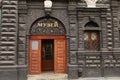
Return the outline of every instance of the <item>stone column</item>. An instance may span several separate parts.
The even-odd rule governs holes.
[[[113,29],[111,28],[113,28],[112,24],[112,20],[111,9],[109,7],[107,10],[107,47],[109,51],[112,51],[113,49]]]
[[[114,41],[113,39],[114,43],[113,47],[114,45],[114,51],[119,51],[120,47],[118,46],[120,46],[119,39],[120,41],[119,37],[119,33],[118,26],[119,22],[118,15],[118,10],[119,12],[118,5],[119,5],[118,0],[112,0],[111,3],[112,14],[113,20],[113,35],[114,39],[113,37]]]
[[[76,5],[77,4],[73,1],[70,1],[69,4],[68,9],[69,13],[68,11],[69,15],[68,13],[69,17],[69,21],[70,27],[69,25],[70,29],[70,44],[69,42],[70,46],[70,51],[69,55],[70,59],[68,67],[68,77],[71,78],[75,78],[73,79],[78,78],[78,72],[77,57],[76,53],[78,46],[78,39],[77,41],[78,30],[77,19],[76,15],[77,13],[75,9]]]
[[[101,14],[101,28],[102,26],[101,30],[102,28],[101,35],[101,39],[100,37],[101,40],[100,41],[102,42],[101,49],[103,51],[107,51],[107,34],[106,36],[107,32],[107,28],[106,24],[107,26],[107,21],[106,17],[107,17],[106,13],[106,9],[102,11]]]
[[[18,47],[18,59],[17,57],[18,61],[18,74],[19,72],[18,76],[19,80],[27,80],[28,71],[27,70],[27,66],[28,68],[27,63],[27,49],[26,44],[27,46],[26,34],[27,36],[26,31],[27,26],[26,23],[27,18],[26,20],[27,10],[27,4],[25,0],[20,0],[18,4],[18,45],[17,43]]]

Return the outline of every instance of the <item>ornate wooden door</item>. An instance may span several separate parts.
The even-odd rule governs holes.
[[[40,74],[41,72],[41,40],[30,40],[30,48],[29,61],[29,74]]]
[[[65,45],[66,43],[65,39],[55,39],[54,42],[54,47],[55,45],[54,50],[54,54],[55,52],[54,59],[54,73],[65,73],[66,71],[66,49]]]

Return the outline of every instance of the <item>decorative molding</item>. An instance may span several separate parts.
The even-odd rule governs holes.
[[[99,0],[85,0],[87,4],[87,7],[92,7],[90,8],[94,7],[95,9],[96,5],[96,2]]]

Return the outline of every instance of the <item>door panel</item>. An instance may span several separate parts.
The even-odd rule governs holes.
[[[30,49],[29,62],[29,74],[40,74],[41,72],[41,40],[30,40]]]
[[[42,72],[40,71],[46,70],[50,70],[51,68],[53,69],[54,67],[54,73],[65,73],[66,71],[66,41],[64,36],[34,36],[30,37],[30,48],[29,52],[30,50],[29,57],[29,74],[39,74]],[[43,47],[42,42],[43,44],[42,40],[44,39],[52,39],[53,41],[53,47],[51,47],[55,50],[53,50],[53,54],[52,55],[54,56],[52,60],[43,60]],[[51,59],[51,57],[48,57],[46,54],[47,59]],[[47,63],[47,67],[43,67],[46,66]],[[51,64],[52,62],[52,66]]]
[[[65,45],[66,43],[65,39],[56,39],[54,43],[55,48],[54,49],[55,53],[54,58],[55,56],[54,65],[54,73],[65,73],[66,71],[66,49]]]

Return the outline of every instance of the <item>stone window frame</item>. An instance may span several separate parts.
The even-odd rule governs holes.
[[[91,36],[92,33],[96,33],[97,35],[97,39],[98,45],[97,43],[98,47],[97,49],[93,49],[91,46],[91,45],[93,41],[90,41],[93,39],[89,38],[90,48],[89,49],[85,49],[85,42],[86,42],[83,38],[84,42],[84,50],[91,51],[100,51],[100,39],[101,41],[100,36],[100,26],[94,21],[91,20],[85,24],[84,29],[84,34],[87,33],[89,33],[88,37],[92,37]],[[87,26],[91,24],[91,23],[95,25],[97,26]]]

